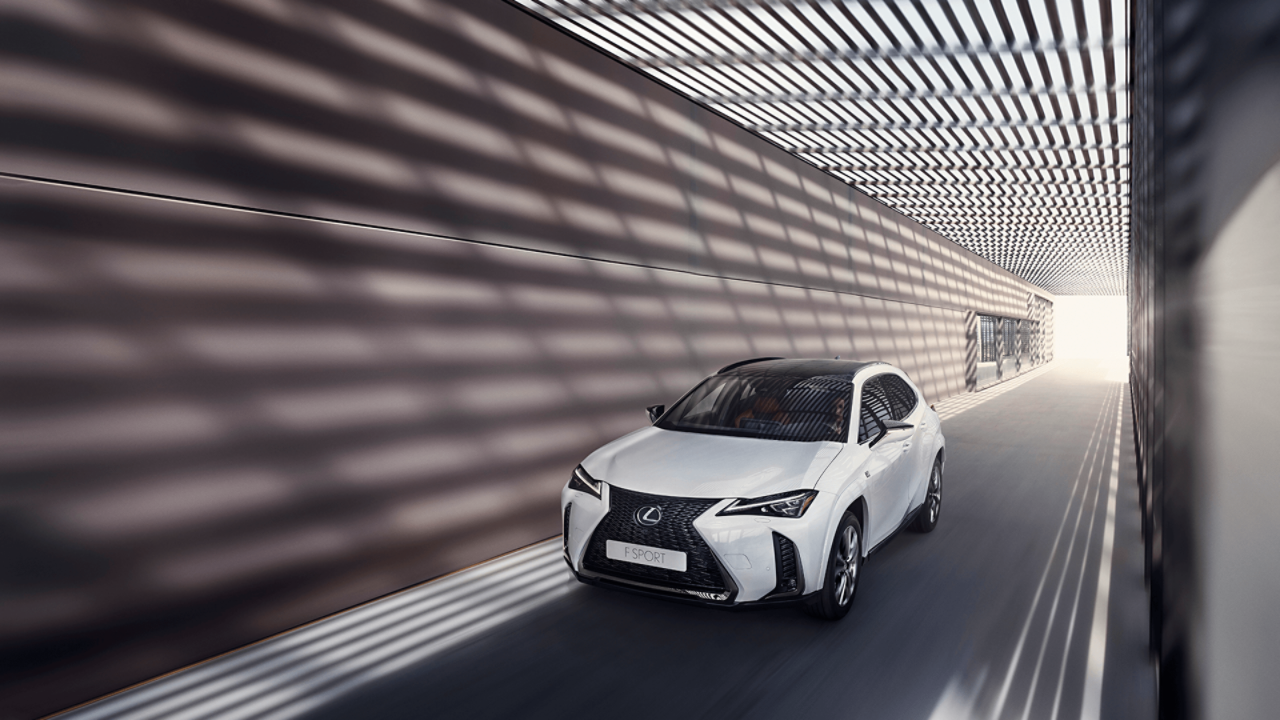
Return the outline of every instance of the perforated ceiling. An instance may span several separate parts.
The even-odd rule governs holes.
[[[514,0],[520,4],[783,147],[1029,281],[1058,294],[1124,295],[1127,286],[1130,156],[1127,3],[1122,0],[843,0]]]

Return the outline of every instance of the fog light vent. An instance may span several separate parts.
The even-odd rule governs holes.
[[[783,596],[798,593],[801,589],[799,565],[795,545],[789,538],[775,532],[773,534],[775,557],[775,564],[777,576],[777,584],[770,596]]]
[[[572,506],[572,502],[566,505],[564,512],[563,524],[562,547],[564,559],[572,566],[572,562],[569,551],[569,538],[570,516]]]
[[[729,593],[727,592],[718,593],[690,590],[685,590],[686,593],[693,596],[704,600],[722,602],[728,599]]]

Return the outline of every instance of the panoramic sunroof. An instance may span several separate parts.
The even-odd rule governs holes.
[[[513,0],[632,65],[1027,280],[1058,294],[1126,294],[1130,166],[1128,4],[1119,0],[809,1],[735,0]]]

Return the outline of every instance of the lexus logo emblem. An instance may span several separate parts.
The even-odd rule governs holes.
[[[641,506],[635,513],[634,517],[637,524],[647,527],[652,527],[659,523],[661,519],[661,508],[657,506]]]

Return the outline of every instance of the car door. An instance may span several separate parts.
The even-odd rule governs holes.
[[[900,473],[908,503],[906,510],[910,509],[922,499],[929,468],[925,456],[928,450],[926,446],[927,415],[925,406],[914,387],[903,378],[895,374],[880,375],[889,402],[892,419],[911,424],[913,428],[909,431],[900,431],[906,437],[902,444],[902,458],[900,466]]]
[[[904,443],[911,439],[911,433],[904,431],[891,432],[876,440],[882,424],[893,419],[891,405],[884,388],[882,374],[868,380],[863,384],[860,396],[858,443],[869,445],[870,455],[863,467],[867,485],[866,498],[868,506],[868,527],[865,531],[869,541],[868,547],[873,547],[884,539],[898,527],[906,511],[909,498],[902,473]]]

